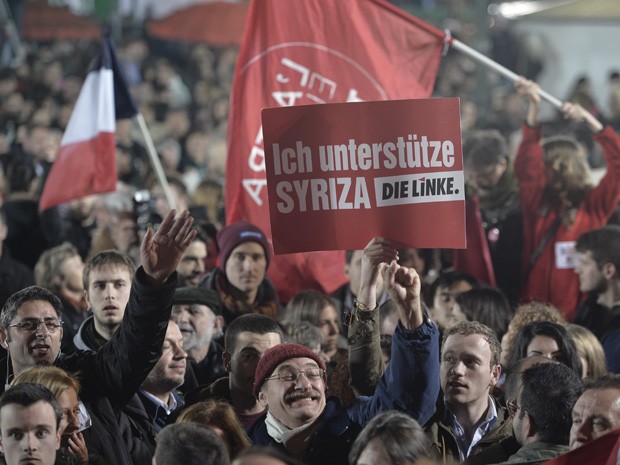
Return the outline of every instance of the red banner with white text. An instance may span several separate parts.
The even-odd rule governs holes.
[[[432,92],[443,46],[444,33],[382,0],[306,0],[302,1],[254,0],[251,4],[234,77],[229,125],[229,151],[227,171],[226,198],[227,223],[243,218],[257,225],[270,235],[264,148],[260,114],[260,110],[266,107],[429,97]],[[269,273],[284,301],[301,289],[312,287],[329,292],[345,281],[342,271],[343,257],[342,252],[316,252],[309,254],[274,257]],[[307,276],[306,270],[320,269],[320,276]]]
[[[264,109],[262,118],[264,133],[272,237],[275,254],[323,250],[362,249],[373,236],[388,237],[396,247],[437,248],[465,248],[465,204],[459,105],[458,99],[450,98],[327,104]]]

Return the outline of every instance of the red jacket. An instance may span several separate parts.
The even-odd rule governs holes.
[[[558,242],[575,241],[585,232],[604,226],[616,208],[620,199],[620,138],[610,127],[606,127],[599,133],[595,135],[595,139],[602,147],[607,164],[607,172],[596,187],[587,194],[578,210],[574,224],[568,229],[562,224],[553,237],[549,240],[530,273],[522,289],[522,299],[550,302],[556,306],[570,322],[573,318],[577,305],[581,299],[579,288],[579,280],[573,268],[557,268],[555,246]],[[538,215],[547,181],[542,148],[539,142],[540,136],[540,127],[532,128],[524,124],[522,141],[519,147],[515,161],[515,173],[519,183],[524,231],[524,246],[522,258],[522,273],[528,273],[530,257],[542,241],[545,234],[552,226],[558,215],[555,209],[543,217]]]

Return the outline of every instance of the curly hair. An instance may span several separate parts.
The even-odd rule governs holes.
[[[585,153],[574,138],[563,136],[554,136],[542,141],[543,152],[543,159],[548,170],[548,177],[541,207],[537,213],[542,216],[546,216],[551,210],[557,209],[563,223],[567,227],[571,227],[575,220],[578,208],[586,194],[594,187],[590,170]]]
[[[565,326],[567,323],[557,308],[550,304],[536,301],[531,301],[517,307],[515,314],[510,323],[502,341],[504,360],[511,351],[514,339],[521,329],[523,327],[533,322],[542,320],[549,321]]]

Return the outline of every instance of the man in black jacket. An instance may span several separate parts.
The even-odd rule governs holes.
[[[34,286],[20,291],[9,298],[0,315],[0,344],[8,350],[12,371],[16,374],[33,365],[55,365],[71,373],[79,373],[82,389],[80,395],[85,403],[94,405],[111,404],[111,408],[122,408],[134,395],[160,357],[167,326],[171,311],[176,281],[175,270],[182,254],[194,237],[196,232],[192,228],[193,219],[185,211],[175,219],[176,212],[172,211],[165,218],[156,232],[149,230],[144,237],[141,247],[141,266],[136,272],[123,322],[112,338],[97,351],[77,351],[67,357],[59,351],[63,333],[60,315],[60,302],[50,291]]]

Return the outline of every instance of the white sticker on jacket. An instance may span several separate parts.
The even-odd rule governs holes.
[[[578,262],[576,253],[575,246],[576,241],[562,241],[560,242],[556,242],[555,245],[556,268],[561,269],[572,269],[576,267]]]

